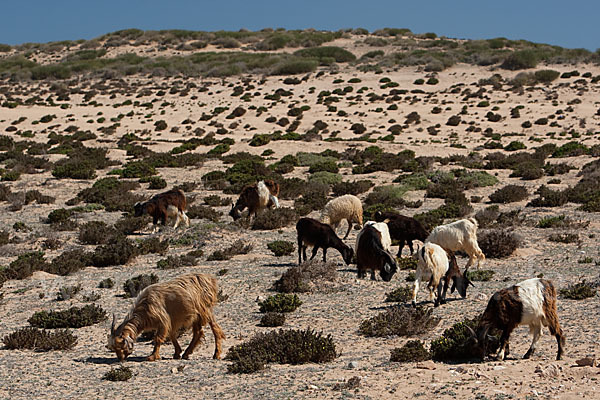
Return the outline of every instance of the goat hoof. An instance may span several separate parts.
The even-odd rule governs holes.
[[[414,301],[413,300],[411,304],[413,308],[414,306],[416,309],[416,302]]]
[[[156,361],[161,359],[160,356],[150,355],[147,359],[147,361]]]
[[[181,359],[181,357],[180,353],[176,353],[173,355],[173,359]]]
[[[182,358],[185,360],[188,360],[190,355],[186,353],[184,353]]]

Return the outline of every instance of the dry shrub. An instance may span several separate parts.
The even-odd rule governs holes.
[[[358,376],[354,376],[350,378],[346,382],[342,383],[337,383],[333,385],[332,390],[338,391],[355,390],[359,388],[361,384],[361,378]]]
[[[273,285],[274,290],[282,293],[303,292],[308,292],[321,289],[326,285],[337,280],[337,266],[333,261],[325,262],[315,260],[309,260],[297,266],[289,268]]]
[[[108,289],[113,288],[115,283],[113,279],[109,278],[106,278],[99,282],[98,287],[99,288],[104,288]]]
[[[504,187],[497,190],[488,197],[492,203],[501,203],[505,204],[507,203],[520,201],[525,199],[529,196],[527,190],[524,186],[516,185],[508,185]]]
[[[411,257],[400,257],[396,259],[397,261],[397,265],[399,270],[416,270],[417,266],[417,261],[415,258]]]
[[[117,236],[112,239],[110,243],[97,247],[91,257],[91,261],[93,266],[100,268],[116,265],[123,265],[136,257],[139,253],[138,247],[130,240],[122,236]]]
[[[76,307],[72,307],[67,310],[57,311],[42,311],[34,313],[28,320],[29,324],[35,327],[48,329],[61,328],[80,328],[86,326],[90,326],[106,320],[106,313],[101,307],[94,304],[90,304],[80,308]]]
[[[410,336],[418,334],[422,334],[434,328],[439,323],[440,319],[432,316],[433,309],[419,306],[415,308],[411,307],[395,306],[369,319],[362,321],[359,328],[359,332],[363,335],[371,337],[384,337],[396,335],[399,336]]]
[[[159,260],[157,263],[157,268],[162,269],[175,269],[187,266],[196,266],[196,257],[192,256],[185,254],[187,255],[175,256],[168,256],[167,258]]]
[[[357,181],[346,181],[335,184],[332,189],[335,196],[341,196],[347,194],[357,195],[365,192],[369,190],[375,184],[369,180],[359,180]]]
[[[499,207],[498,205],[493,205],[481,210],[476,213],[474,217],[477,221],[480,228],[484,228],[489,226],[493,224],[496,220],[500,214]]]
[[[130,367],[124,366],[115,369],[111,368],[112,369],[103,375],[103,379],[111,381],[125,381],[129,380],[132,376],[132,371]]]
[[[395,348],[391,350],[391,354],[390,359],[391,362],[416,362],[428,360],[431,358],[431,355],[420,340],[411,340],[406,343],[400,348]]]
[[[386,293],[385,302],[393,302],[406,303],[412,299],[412,291],[413,291],[411,287],[405,285],[397,288],[390,292]]]
[[[494,276],[495,272],[496,271],[490,270],[471,270],[467,272],[465,276],[471,281],[489,281]]]
[[[544,185],[541,185],[535,193],[539,195],[539,196],[528,203],[527,206],[542,207],[558,207],[564,205],[569,199],[567,191],[562,191],[558,190],[556,191],[550,189]]]
[[[76,285],[62,287],[58,290],[56,300],[58,301],[62,301],[72,299],[76,294],[80,292],[82,288],[80,284]]]
[[[277,240],[267,244],[267,248],[272,251],[275,256],[278,257],[290,255],[294,251],[295,247],[293,242],[289,241],[281,240]]]
[[[275,327],[282,326],[285,322],[286,317],[285,313],[269,312],[265,313],[262,317],[259,325],[265,327]]]
[[[165,240],[161,241],[158,237],[152,237],[139,241],[138,246],[139,255],[143,255],[151,253],[164,255],[167,251],[169,246],[169,241]]]
[[[72,274],[90,265],[91,265],[91,253],[85,251],[80,249],[71,250],[65,251],[55,258],[52,261],[45,269],[46,272],[58,275],[64,276]]]
[[[257,215],[253,222],[252,227],[253,230],[271,230],[285,227],[296,221],[297,217],[296,211],[290,208],[283,207],[279,208],[265,210]]]
[[[186,214],[191,219],[205,219],[209,220],[213,222],[218,222],[223,213],[214,210],[211,206],[198,205],[194,205],[189,208]]]
[[[123,285],[123,289],[125,293],[125,297],[133,298],[137,297],[140,292],[145,288],[150,285],[158,282],[159,280],[158,276],[153,273],[151,274],[141,274],[127,280]]]
[[[253,246],[252,244],[244,242],[244,241],[240,239],[235,242],[229,247],[222,250],[217,250],[208,256],[207,261],[217,261],[228,260],[232,258],[233,256],[241,254],[247,254],[252,250]]]
[[[90,221],[80,226],[78,238],[81,243],[86,244],[95,245],[108,243],[111,239],[119,233],[114,227],[108,226],[105,222],[101,221]]]
[[[277,295],[270,296],[263,301],[258,303],[260,312],[262,313],[273,312],[283,313],[295,311],[302,303],[302,302],[295,293],[294,295],[282,293],[275,294]]]
[[[478,243],[485,256],[489,258],[504,258],[509,256],[520,246],[521,241],[515,233],[509,230],[497,229],[491,229],[478,232]]]
[[[563,288],[559,290],[560,295],[564,298],[568,299],[577,300],[581,300],[592,297],[595,297],[597,293],[597,288],[595,285],[588,283],[584,280],[575,284],[570,285],[566,288]]]
[[[26,327],[17,330],[5,336],[3,340],[5,348],[10,350],[17,349],[26,349],[38,351],[65,350],[70,350],[77,344],[77,337],[72,334],[68,329],[62,329],[51,331],[43,330],[33,327]]]
[[[301,330],[281,330],[265,333],[259,333],[249,340],[239,345],[231,347],[224,359],[234,361],[228,368],[229,373],[251,373],[265,368],[267,363],[293,364],[294,365],[308,363],[322,363],[334,360],[337,356],[335,344],[331,335],[325,336],[311,329]]]
[[[11,262],[7,267],[2,270],[2,274],[6,280],[11,279],[24,279],[32,275],[36,271],[44,271],[48,268],[48,264],[44,258],[44,253],[39,251],[31,252],[20,255],[17,259]]]
[[[149,217],[145,216],[138,217],[130,216],[125,216],[114,223],[114,228],[120,233],[124,235],[130,235],[136,232],[141,230],[147,226]]]

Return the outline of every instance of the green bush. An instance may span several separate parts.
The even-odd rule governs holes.
[[[375,187],[373,191],[368,194],[364,202],[367,206],[377,204],[381,204],[388,207],[399,207],[403,205],[404,203],[403,195],[409,190],[405,187],[400,185],[387,185],[385,186],[379,186]]]
[[[495,272],[496,271],[490,270],[469,270],[466,275],[466,279],[467,278],[471,281],[490,281],[493,276],[494,276]]]
[[[72,274],[90,265],[91,265],[91,253],[85,251],[80,249],[71,250],[65,251],[55,258],[54,258],[50,264],[46,266],[45,271],[54,274],[64,276]]]
[[[365,192],[369,190],[375,184],[369,180],[359,180],[357,181],[345,181],[334,184],[332,188],[333,194],[338,197],[347,194],[357,195]]]
[[[120,233],[113,227],[109,226],[103,221],[90,221],[80,226],[78,238],[81,243],[86,244],[94,245],[101,244],[106,244],[117,235]]]
[[[219,212],[208,206],[200,205],[195,205],[188,208],[186,215],[191,219],[206,219],[213,222],[218,222],[223,213]]]
[[[337,184],[342,181],[342,177],[340,174],[326,171],[319,171],[309,175],[309,182],[314,182],[329,186]]]
[[[571,141],[557,148],[552,154],[552,158],[573,157],[579,156],[581,155],[585,155],[589,153],[589,148],[585,145],[579,142],[575,141]]]
[[[558,207],[564,205],[569,200],[568,191],[555,191],[550,189],[544,185],[541,185],[535,193],[540,196],[530,201],[526,206],[543,207]]]
[[[180,256],[169,256],[164,259],[159,260],[157,263],[157,268],[162,269],[175,269],[180,268],[186,266],[196,266],[196,257],[188,255],[182,255]]]
[[[263,315],[260,322],[260,326],[267,327],[275,327],[282,326],[285,322],[286,317],[284,313],[270,312],[268,312]]]
[[[336,162],[329,160],[325,160],[327,161],[317,162],[312,164],[309,169],[309,173],[313,174],[314,173],[322,171],[326,171],[332,173],[338,173],[339,169]]]
[[[253,221],[251,229],[254,230],[271,230],[285,227],[296,221],[297,215],[294,209],[283,207],[265,210],[259,213]]]
[[[117,236],[111,240],[108,244],[102,245],[97,247],[91,256],[91,262],[94,267],[101,268],[117,265],[123,265],[125,264],[134,258],[139,254],[139,250],[132,241],[123,236]]]
[[[104,380],[115,381],[125,381],[129,380],[132,376],[132,371],[130,367],[125,366],[121,366],[115,369],[111,368],[111,370],[105,373],[103,377]]]
[[[34,327],[47,329],[64,328],[79,328],[93,325],[106,320],[106,313],[101,307],[94,304],[90,304],[80,308],[76,307],[72,307],[67,310],[57,311],[42,311],[34,313],[28,320],[29,324]]]
[[[564,298],[568,299],[577,300],[581,300],[592,297],[595,297],[597,293],[597,287],[585,281],[570,285],[567,288],[563,288],[559,290],[560,295]]]
[[[315,259],[304,262],[285,271],[282,275],[273,285],[273,289],[280,293],[307,292],[318,290],[323,286],[327,287],[328,283],[336,281],[338,275],[337,270],[337,266],[333,261],[326,262],[322,262]]]
[[[431,355],[420,340],[410,340],[400,348],[395,348],[391,350],[391,354],[390,359],[391,362],[416,362],[428,360],[431,358]]]
[[[302,330],[282,330],[266,333],[259,333],[249,340],[239,345],[231,347],[224,358],[234,362],[228,366],[228,373],[251,373],[265,368],[267,363],[293,364],[294,365],[308,363],[322,363],[334,360],[337,356],[335,344],[330,334],[325,337],[320,333],[315,333],[312,329]]]
[[[125,297],[132,298],[137,297],[140,292],[145,288],[150,285],[158,282],[159,280],[158,276],[153,273],[151,274],[141,274],[129,279],[127,279],[123,285],[123,289],[125,293]]]
[[[58,224],[66,222],[70,220],[70,218],[73,214],[74,213],[70,210],[62,208],[51,211],[48,215],[47,220],[48,223],[53,224]]]
[[[455,324],[450,328],[446,329],[440,337],[431,341],[430,346],[430,351],[433,359],[437,361],[455,361],[466,360],[474,358],[473,349],[473,338],[467,326],[476,332],[478,323],[478,318],[473,319],[467,319]],[[493,346],[488,346],[488,354],[495,352]]]
[[[535,77],[538,82],[543,83],[549,83],[557,79],[560,75],[561,74],[557,71],[553,70],[540,70],[535,72]]]
[[[553,228],[564,228],[570,226],[570,219],[564,215],[553,216],[549,216],[541,218],[538,222],[537,227],[542,229]]]
[[[400,257],[398,258],[397,259],[397,265],[399,270],[416,270],[417,266],[417,262],[415,258],[411,257]]]
[[[29,252],[18,256],[18,258],[10,263],[7,267],[2,270],[3,279],[24,279],[32,275],[36,271],[44,271],[48,268],[48,264],[44,258],[44,253],[40,251],[33,252]]]
[[[70,350],[77,344],[77,337],[72,334],[68,329],[51,331],[43,330],[33,327],[26,327],[17,330],[7,335],[2,339],[6,349],[10,350],[17,349],[21,350],[26,349],[38,351],[65,350]]]
[[[535,51],[531,50],[520,50],[518,51],[514,51],[507,56],[501,65],[501,68],[511,70],[518,70],[522,69],[535,68],[538,62],[538,55]]]
[[[440,319],[432,316],[432,309],[421,307],[416,308],[400,306],[395,306],[389,308],[385,311],[369,319],[362,321],[359,328],[359,332],[363,335],[371,337],[385,337],[394,335],[403,336],[410,336],[418,334],[422,334],[434,328],[439,323]]]
[[[263,146],[267,144],[271,141],[271,135],[267,134],[254,134],[254,135],[251,140],[250,139],[249,145],[255,147]]]
[[[283,293],[279,293],[269,297],[263,301],[258,303],[259,305],[259,309],[261,313],[274,312],[282,313],[291,312],[295,311],[302,303],[296,294],[292,295]]]
[[[294,251],[295,247],[293,242],[289,241],[281,240],[277,240],[267,244],[267,248],[272,251],[275,256],[278,257],[290,255]]]
[[[406,303],[412,299],[412,288],[408,286],[401,286],[386,294],[385,302],[393,302]]]
[[[522,201],[528,197],[528,192],[525,186],[513,185],[511,184],[497,190],[494,193],[490,194],[489,198],[492,203],[500,203],[504,204],[514,202]]]
[[[169,241],[166,239],[162,241],[157,237],[151,237],[146,239],[145,239],[138,242],[138,251],[140,255],[151,254],[149,253],[158,254],[165,254],[169,246]]]
[[[72,161],[68,161],[61,163],[57,163],[54,167],[52,171],[52,175],[58,179],[63,179],[67,178],[76,179],[93,179],[96,177],[96,173],[94,167],[88,163],[80,160],[74,160]]]
[[[299,50],[294,53],[294,55],[307,58],[318,58],[322,63],[324,59],[331,58],[340,63],[354,61],[356,60],[356,56],[350,52],[342,48],[333,46],[322,46],[318,47],[315,47]]]

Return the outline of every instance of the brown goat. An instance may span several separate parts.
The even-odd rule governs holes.
[[[311,218],[305,217],[299,219],[296,225],[297,235],[299,264],[302,263],[302,256],[307,260],[306,250],[307,246],[313,246],[311,261],[315,256],[320,247],[323,249],[323,261],[326,262],[326,254],[328,248],[334,248],[339,251],[347,265],[351,263],[354,253],[353,249],[345,244],[337,235],[331,226],[328,225]]]
[[[277,196],[279,195],[279,184],[271,180],[266,180],[260,181],[257,184],[244,187],[235,205],[233,205],[229,215],[235,220],[241,218],[242,212],[245,208],[248,208],[248,214],[249,218],[257,215],[258,211],[268,207],[273,207],[278,208],[279,204]]]
[[[179,189],[171,189],[169,191],[155,195],[150,200],[143,202],[139,202],[134,205],[134,216],[139,217],[145,214],[150,214],[153,218],[153,234],[159,229],[157,224],[160,220],[165,227],[169,216],[176,218],[174,228],[178,227],[180,221],[184,221],[185,225],[189,227],[189,219],[185,213],[187,202],[184,193]]]
[[[205,274],[186,274],[167,282],[150,285],[141,292],[132,308],[122,323],[116,328],[116,318],[114,314],[107,348],[115,352],[119,360],[123,361],[132,353],[135,340],[144,331],[156,331],[154,342],[154,350],[147,360],[151,361],[160,360],[159,350],[162,343],[169,337],[175,348],[174,359],[181,358],[181,348],[177,340],[178,329],[193,327],[193,337],[188,347],[183,354],[183,359],[188,359],[200,341],[204,337],[203,326],[209,324],[215,339],[215,346],[214,359],[221,359],[221,341],[226,338],[213,314],[212,308],[217,302],[218,286],[216,278]]]

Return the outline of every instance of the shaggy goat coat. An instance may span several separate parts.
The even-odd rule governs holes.
[[[172,189],[168,191],[156,195],[147,201],[143,202],[139,202],[134,205],[134,215],[137,217],[147,214],[153,217],[153,234],[158,230],[158,221],[162,222],[163,226],[166,226],[169,217],[175,218],[174,228],[178,227],[182,220],[188,228],[190,223],[185,211],[187,205],[187,201],[185,195],[181,189]]]
[[[193,327],[193,338],[182,357],[186,359],[190,356],[204,335],[202,327],[209,324],[215,338],[215,347],[214,358],[219,360],[221,353],[221,341],[226,337],[214,317],[212,309],[217,302],[218,286],[216,278],[203,274],[186,274],[167,282],[154,284],[147,287],[139,294],[133,307],[120,325],[115,328],[116,322],[114,318],[109,339],[109,348],[115,351],[120,360],[125,359],[133,350],[133,344],[138,336],[145,331],[156,330],[154,351],[147,359],[151,361],[160,359],[159,350],[161,344],[169,337],[175,348],[174,358],[180,358],[181,348],[177,340],[179,329]]]
[[[229,214],[234,220],[241,218],[242,212],[245,208],[248,208],[248,217],[256,216],[259,211],[265,208],[274,206],[274,207],[278,208],[279,204],[277,196],[279,195],[279,184],[271,180],[266,180],[264,181],[260,181],[255,185],[250,185],[243,188],[238,199],[232,208]]]
[[[328,224],[336,231],[342,220],[346,220],[348,224],[348,229],[344,237],[345,240],[348,236],[353,223],[357,223],[361,228],[363,224],[363,210],[361,201],[354,195],[347,194],[331,200],[325,205],[321,213],[321,222]]]
[[[466,252],[469,256],[469,260],[466,266],[467,269],[477,261],[477,267],[479,270],[480,264],[484,262],[485,257],[478,245],[477,240],[477,236],[478,222],[473,218],[459,220],[445,225],[436,226],[432,231],[425,241],[437,244],[447,251],[451,252],[462,251]]]

